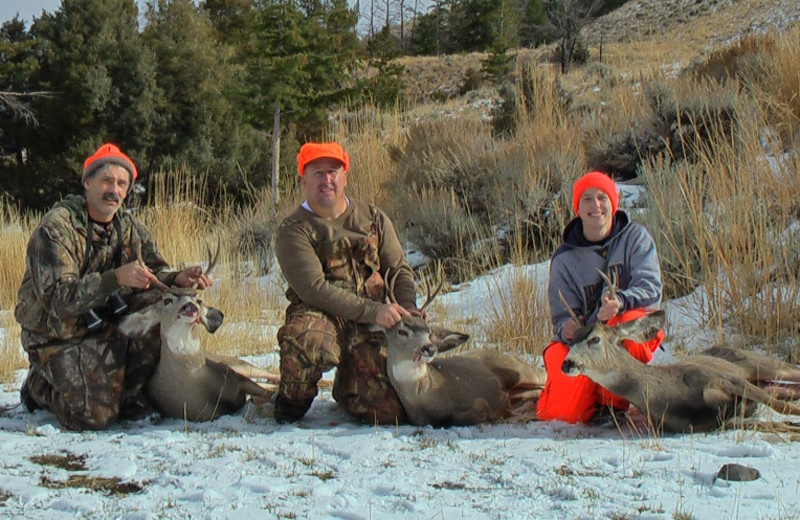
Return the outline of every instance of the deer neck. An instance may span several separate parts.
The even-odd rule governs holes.
[[[199,339],[192,332],[193,328],[193,324],[187,324],[180,322],[176,322],[168,327],[161,326],[162,356],[166,355],[175,358],[182,359],[184,363],[188,363],[196,365],[204,364],[205,361]]]
[[[603,366],[585,370],[585,375],[591,380],[615,394],[632,401],[631,397],[639,395],[648,378],[651,368],[633,357],[620,345],[615,351],[620,355],[608,356],[604,361]]]
[[[393,381],[395,385],[413,389],[415,393],[421,393],[429,389],[434,386],[434,374],[429,364],[422,361],[415,361],[411,359],[394,360],[388,364],[390,377]]]

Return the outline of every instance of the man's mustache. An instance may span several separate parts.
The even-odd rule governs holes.
[[[113,201],[119,203],[120,201],[120,197],[113,193],[104,193],[102,197],[103,200]]]

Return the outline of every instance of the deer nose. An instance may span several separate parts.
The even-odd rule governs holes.
[[[182,306],[180,312],[185,315],[189,316],[197,314],[198,310],[197,306],[193,303],[192,302],[188,302]]]
[[[213,333],[220,327],[223,322],[224,318],[224,314],[216,308],[209,308],[206,314],[206,318],[204,322],[205,327],[208,332]]]
[[[563,373],[569,375],[572,371],[577,372],[578,368],[577,364],[572,361],[567,359],[562,363],[561,370]]]
[[[427,344],[423,346],[421,350],[423,354],[427,357],[431,357],[431,358],[435,356],[437,352],[437,349],[435,345],[431,344]]]

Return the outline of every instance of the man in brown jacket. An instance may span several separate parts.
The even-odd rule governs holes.
[[[350,159],[338,143],[307,143],[302,146],[298,155],[298,170],[306,200],[281,223],[276,240],[277,258],[289,286],[286,295],[290,303],[286,313],[286,322],[279,332],[281,381],[275,404],[275,419],[281,423],[297,421],[305,415],[317,393],[317,384],[325,371],[338,366],[333,389],[333,398],[356,418],[366,423],[391,424],[406,422],[405,412],[386,375],[386,360],[381,341],[369,333],[367,326],[374,323],[390,329],[410,312],[416,312],[416,295],[412,272],[406,260],[394,227],[385,213],[373,206],[345,196]],[[386,294],[385,281],[395,277],[394,292],[397,304],[384,303]]]

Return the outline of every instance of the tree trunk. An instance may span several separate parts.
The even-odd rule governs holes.
[[[280,106],[276,101],[274,107],[273,122],[272,145],[272,177],[271,181],[272,193],[272,210],[274,214],[277,210],[277,205],[279,201],[279,189],[278,185],[279,177],[280,153]]]

